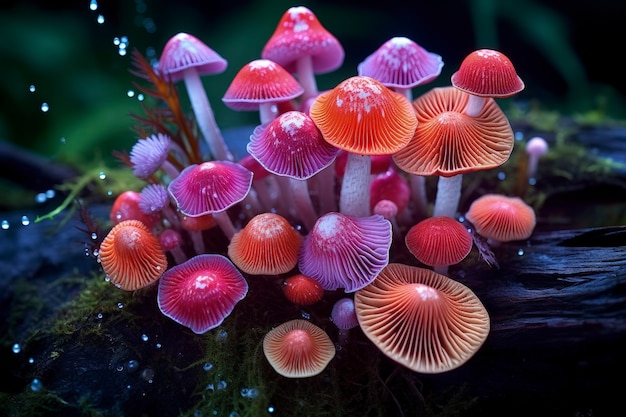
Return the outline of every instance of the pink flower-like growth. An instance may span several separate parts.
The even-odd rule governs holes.
[[[250,155],[254,158],[268,171],[274,174],[288,179],[290,192],[293,197],[295,207],[294,214],[303,221],[308,231],[312,228],[318,216],[311,200],[307,180],[327,167],[333,162],[339,150],[326,142],[312,119],[304,113],[297,111],[290,111],[280,115],[268,124],[257,126],[250,138],[247,148]]]
[[[317,96],[318,92],[315,74],[326,73],[334,70],[340,67],[344,60],[345,53],[340,43],[329,31],[325,29],[312,11],[304,6],[290,7],[282,16],[274,32],[263,48],[261,55],[263,59],[268,59],[277,63],[291,73],[295,73],[298,80],[304,89],[303,100]]]
[[[220,325],[223,321],[232,311],[237,303],[246,296],[249,286],[239,271],[227,257],[215,254],[202,254],[194,257],[181,264],[174,266],[164,273],[159,282],[158,295],[158,306],[163,314],[198,334],[204,333]]]
[[[267,123],[276,117],[278,110],[277,104],[289,101],[298,97],[305,91],[294,77],[278,64],[268,59],[258,59],[250,62],[240,69],[231,82],[222,99],[225,105],[236,111],[259,111],[261,124]]]
[[[226,210],[244,199],[247,195],[251,186],[253,175],[251,171],[236,163],[228,161],[211,161],[188,166],[169,184],[168,189],[180,212],[185,215],[195,217],[213,213],[214,218],[226,236],[230,239],[236,230]]]
[[[139,178],[146,179],[162,168],[170,178],[175,178],[178,174],[178,170],[167,160],[170,150],[174,147],[178,147],[175,143],[171,141],[170,137],[164,134],[159,133],[139,140],[132,148],[130,154],[130,161],[133,166],[133,174]]]
[[[385,85],[406,96],[411,102],[413,97],[410,89],[430,82],[438,77],[444,64],[440,55],[428,51],[411,39],[404,37],[393,37],[387,41],[357,66],[358,75],[364,75],[376,79]]]
[[[391,223],[379,215],[375,215],[364,217],[355,217],[335,212],[331,212],[320,217],[313,228],[303,241],[299,255],[298,265],[302,273],[318,281],[324,289],[331,290],[342,288],[347,292],[353,292],[367,285],[374,280],[376,276],[387,264],[389,260],[389,251],[392,239]]]

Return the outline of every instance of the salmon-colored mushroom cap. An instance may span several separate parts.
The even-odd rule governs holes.
[[[334,357],[336,351],[334,345],[325,331],[307,320],[295,319],[286,322],[270,330],[265,336],[263,342],[263,352],[268,361],[277,373],[288,378],[302,378],[314,376],[320,374]]]
[[[228,62],[216,52],[196,37],[188,33],[180,32],[169,39],[165,45],[159,60],[159,64],[158,69],[161,74],[167,75],[172,82],[176,82],[182,80],[185,75],[185,70],[193,68],[201,75],[205,75],[222,73],[227,68]]]
[[[104,272],[112,284],[123,290],[132,291],[148,286],[158,280],[167,268],[167,258],[158,238],[139,220],[124,220],[113,227],[101,243],[98,256]]]
[[[451,78],[452,85],[456,88],[470,94],[483,97],[493,97],[502,98],[509,97],[523,90],[525,86],[508,57],[501,52],[490,49],[478,49],[467,55],[460,65],[459,70],[454,73]]]
[[[233,235],[228,247],[228,255],[235,265],[244,272],[254,275],[275,275],[288,272],[296,266],[298,259],[298,254],[302,240],[301,236],[282,215],[270,212],[256,215],[239,231]]]
[[[250,62],[242,67],[232,80],[222,99],[225,105],[234,110],[258,110],[260,104],[288,101],[302,95],[304,89],[292,75],[275,62],[265,59],[258,59]]]
[[[488,313],[478,297],[466,286],[445,276],[428,269],[401,264],[390,263],[371,284],[355,293],[354,301],[359,324],[366,336],[386,355],[395,361],[416,372],[429,374],[442,373],[459,367],[471,358],[483,344],[487,337],[490,329],[490,322]]]
[[[246,296],[249,286],[241,274],[228,258],[217,254],[201,254],[169,269],[162,277],[159,283],[158,294],[158,304],[162,313],[178,323],[191,329],[194,333],[201,334],[220,325],[223,321],[232,311],[237,303]]]
[[[282,286],[282,290],[286,299],[295,304],[302,305],[311,305],[321,300],[324,294],[324,290],[321,285],[315,280],[301,273],[298,273],[285,279]]]
[[[445,216],[428,217],[410,228],[405,237],[405,243],[410,252],[423,264],[434,267],[454,265],[460,262],[468,255],[471,250],[473,242],[472,237],[466,227],[461,224],[458,220]]]
[[[414,134],[417,123],[415,112],[405,96],[391,90],[375,79],[365,76],[355,76],[343,81],[333,89],[320,94],[311,105],[308,113],[323,134],[325,140],[335,147],[360,155],[377,155],[392,154],[405,147]]]
[[[462,112],[470,96],[453,87],[441,87],[433,89],[414,100],[413,105],[417,116],[418,124],[413,136],[408,145],[393,155],[393,160],[400,169],[411,174],[426,176],[436,175],[446,177],[498,167],[508,160],[514,145],[514,135],[507,117],[493,99],[488,99],[478,116],[470,117]]]
[[[467,220],[473,224],[478,234],[492,240],[500,242],[504,242],[527,239],[532,233],[536,224],[536,217],[533,208],[518,197],[512,197],[496,194],[487,194],[480,197],[473,202],[465,216]]]

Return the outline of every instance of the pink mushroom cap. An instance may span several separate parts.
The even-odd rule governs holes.
[[[194,36],[183,32],[180,32],[169,39],[164,48],[159,60],[159,72],[169,77],[173,83],[183,79],[185,70],[193,68],[201,75],[215,74],[222,73],[227,67],[227,61],[211,48]]]

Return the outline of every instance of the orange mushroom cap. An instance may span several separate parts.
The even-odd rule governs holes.
[[[282,215],[269,212],[259,214],[252,218],[243,229],[234,234],[228,246],[228,254],[233,263],[244,272],[255,275],[275,275],[288,272],[295,267],[298,261],[298,254],[302,240],[301,236]]]
[[[132,291],[145,287],[158,280],[167,268],[167,257],[159,241],[141,221],[135,220],[125,220],[114,226],[101,243],[99,251],[99,259],[105,273],[112,283],[123,290]]]
[[[478,116],[472,117],[462,113],[470,96],[453,87],[441,87],[433,89],[414,100],[413,105],[417,116],[418,124],[413,137],[406,147],[393,155],[393,160],[399,168],[408,173],[425,176],[436,175],[445,177],[498,167],[508,160],[514,145],[514,135],[508,119],[493,99],[488,99]]]
[[[469,221],[474,225],[477,233],[489,239],[500,242],[504,242],[527,239],[532,233],[536,224],[536,217],[533,208],[518,197],[512,197],[496,194],[486,194],[474,201],[471,205],[465,217]]]
[[[454,265],[460,262],[468,255],[471,250],[473,242],[471,234],[468,231],[458,220],[445,216],[428,217],[410,228],[405,237],[405,243],[410,252],[423,264],[434,267]]]
[[[452,85],[460,90],[473,95],[483,97],[497,97],[502,98],[509,97],[523,90],[525,86],[523,82],[516,72],[509,58],[501,52],[490,49],[478,49],[468,54],[461,64],[458,71],[453,74],[451,78]]]
[[[270,364],[280,375],[290,378],[297,378],[310,377],[321,373],[335,356],[335,347],[325,331],[307,320],[295,319],[284,323],[269,331],[263,339],[263,349],[265,356]]]
[[[309,114],[322,133],[327,142],[336,147],[359,155],[376,155],[393,154],[405,146],[414,134],[417,122],[414,110],[404,95],[394,92],[375,79],[365,76],[355,76],[343,81],[333,89],[319,95],[310,106]]]
[[[393,263],[387,266],[370,285],[356,292],[354,300],[358,320],[361,328],[368,338],[387,356],[406,367],[416,372],[432,374],[445,372],[461,366],[475,354],[487,338],[490,328],[490,322],[488,313],[476,295],[466,286],[445,276],[428,269]]]

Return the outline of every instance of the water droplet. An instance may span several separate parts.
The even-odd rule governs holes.
[[[529,185],[534,186],[536,185],[536,179],[534,177],[530,177],[532,178],[529,178],[528,183]]]
[[[36,86],[32,84],[29,86],[29,90],[32,94],[33,93],[36,91]]]
[[[35,378],[36,379],[33,379],[30,385],[30,389],[34,392],[37,392],[41,390],[43,386],[41,381],[39,379]]]
[[[97,18],[97,23],[99,24],[103,24],[105,21],[105,19],[103,15],[99,14]]]
[[[55,190],[51,189],[49,190],[47,190],[45,194],[48,199],[50,199],[54,198],[56,194]]]
[[[217,389],[220,390],[225,390],[223,389],[227,388],[227,382],[224,380],[220,380],[217,385]]]
[[[151,383],[155,375],[155,371],[150,368],[146,368],[141,372],[140,376],[141,378],[150,383]]]
[[[9,220],[2,220],[2,222],[0,222],[0,227],[4,230],[5,230],[9,229],[10,225],[8,221]]]
[[[309,313],[305,311],[301,311],[301,313],[300,314],[303,319],[309,320],[311,317]]]
[[[67,141],[65,137],[61,137],[60,140],[61,144],[65,144],[63,145],[67,144]]]
[[[137,96],[137,100],[140,101],[144,101],[144,94],[138,94]]]
[[[91,11],[94,11],[98,9],[98,5],[97,0],[90,0],[90,2],[89,7]]]
[[[220,329],[216,335],[216,339],[220,340],[224,340],[227,338],[228,334],[226,330],[222,329]]]
[[[213,364],[208,362],[206,363],[204,363],[203,367],[204,371],[208,371],[207,372],[213,369]]]
[[[194,417],[202,417],[203,415],[201,411],[199,410],[195,410],[193,416]]]
[[[28,216],[24,215],[21,219],[21,222],[23,226],[28,226],[30,224],[30,220],[29,220]]]
[[[90,236],[92,240],[96,240],[98,236],[97,235],[94,231]]]
[[[29,364],[33,364],[34,362],[34,358],[30,357],[28,360]]]
[[[524,133],[520,131],[516,131],[514,134],[514,137],[516,141],[518,141],[523,140],[524,136]]]
[[[35,199],[36,203],[40,203],[38,204],[44,203],[47,199],[46,194],[44,193],[38,193],[37,195],[36,193]]]
[[[506,179],[506,173],[502,171],[500,171],[499,173],[498,171],[497,178],[501,181],[502,181]]]
[[[211,383],[207,385],[205,389],[206,391],[213,392],[215,389],[214,385]]]
[[[268,413],[273,414],[275,411],[275,407],[273,405],[269,405],[267,409]]]
[[[129,360],[126,365],[128,372],[132,372],[138,369],[139,365],[139,361],[135,360]]]
[[[228,417],[240,417],[240,414],[234,411],[232,411],[229,415]]]
[[[124,368],[123,365],[122,366],[121,364],[117,366],[116,369],[119,372],[123,371]]]
[[[148,335],[144,334],[142,334],[141,337],[142,341],[147,342],[149,339]]]
[[[102,319],[103,318],[103,314],[102,313],[98,313],[97,316],[98,319]]]
[[[123,303],[119,302],[117,305],[118,308],[121,309],[124,307]]]
[[[43,102],[41,105],[41,111],[45,113],[49,111],[50,108],[48,103],[47,102]]]
[[[162,344],[160,343],[156,343],[155,347],[158,349],[160,349],[162,346]]]
[[[295,226],[295,230],[300,231],[302,230],[302,225],[298,224]]]
[[[102,171],[101,171],[98,176],[100,180],[102,180],[106,179],[106,173]]]
[[[134,97],[135,93],[133,90],[128,90],[127,92],[127,96],[130,98]]]
[[[21,349],[21,348],[20,344],[16,343],[15,343],[12,348],[13,353],[17,354],[20,353]]]
[[[525,251],[524,250],[520,248],[521,249],[518,249],[517,253],[519,256],[523,256],[525,253]]]

